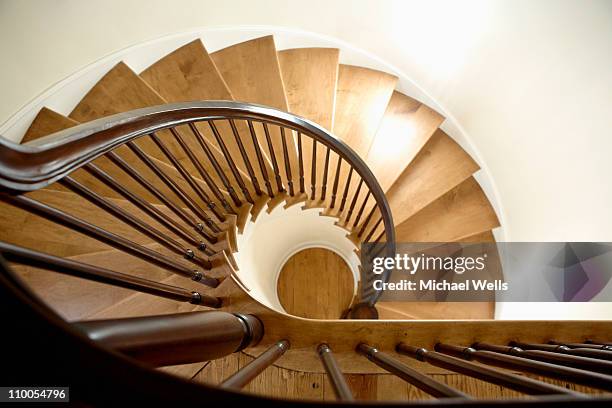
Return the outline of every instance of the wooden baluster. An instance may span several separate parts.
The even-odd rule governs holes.
[[[398,360],[366,344],[360,343],[357,350],[380,367],[399,377],[420,389],[433,396],[439,398],[449,397],[470,398],[468,395],[415,370]]]
[[[340,172],[343,159],[339,156],[338,158],[334,180],[332,191],[330,206],[331,209],[333,209],[335,205],[336,200],[339,181]]]
[[[361,237],[365,231],[373,215],[379,207],[375,204],[370,211],[368,215],[364,221],[357,235],[358,238],[362,238]],[[376,228],[375,226],[372,230],[373,230],[377,229]]]
[[[330,157],[330,153],[331,149],[328,146],[326,152],[324,170],[323,177],[321,185],[322,186],[321,195],[321,201],[325,201],[326,197],[327,188],[328,170]]]
[[[538,344],[518,342],[513,341],[509,345],[528,350],[540,350],[587,357],[597,358],[610,361],[612,360],[612,352],[608,350],[587,348],[571,348],[564,345],[550,344]]]
[[[266,140],[272,163],[275,176],[275,180],[277,185],[277,192],[284,192],[285,190],[283,186],[280,174],[280,168],[279,168],[276,156],[269,132],[268,126],[265,122],[261,122],[263,127]]]
[[[165,366],[192,363],[220,358],[256,344],[262,337],[263,327],[260,321],[252,315],[241,315],[218,311],[205,311],[152,316],[77,322],[73,324],[85,333],[91,340],[153,366]]]
[[[310,200],[315,200],[316,194],[316,177],[317,169],[316,171],[317,157],[317,140],[315,139],[311,139],[313,140],[313,144],[311,162],[311,195]]]
[[[192,225],[194,229],[204,236],[210,243],[216,243],[217,241],[216,237],[207,233],[204,229],[203,225],[190,215],[182,208],[174,202],[147,180],[135,169],[119,156],[113,152],[109,152],[105,154],[112,162],[124,171],[131,177],[168,207],[171,211],[188,224]]]
[[[216,198],[228,213],[236,214],[236,212],[227,201],[220,189],[189,146],[187,144],[181,135],[177,132],[175,128],[170,128],[171,132],[177,140],[182,149],[187,155],[192,163],[211,190]],[[193,123],[187,124],[202,148],[208,160],[212,165],[219,178],[236,206],[240,207],[242,204],[235,192],[223,170],[212,153],[207,143]]]
[[[357,200],[364,181],[363,179],[360,179],[357,189],[351,203],[346,219],[346,222],[347,226],[350,221]],[[349,185],[347,182],[347,186]]]
[[[285,170],[287,181],[290,197],[294,197],[295,193],[294,188],[292,177],[291,166],[288,150],[286,138],[285,129],[284,127],[280,126],[281,138],[283,151],[283,155],[285,166]]]
[[[599,344],[579,343],[569,343],[565,342],[549,341],[550,344],[562,345],[571,348],[587,348],[597,350],[605,350],[612,351],[612,346],[607,345],[603,344]]]
[[[584,369],[586,370],[595,371],[607,374],[612,374],[612,362],[594,358],[572,355],[558,353],[550,351],[534,350],[524,350],[519,347],[513,346],[508,346],[496,345],[485,343],[475,343],[472,347],[478,350],[484,350],[506,354],[561,365]]]
[[[266,187],[268,194],[270,198],[274,198],[274,194],[272,188],[265,164],[265,160],[261,151],[261,148],[257,139],[256,133],[254,129],[252,121],[247,120],[248,127],[255,150],[260,170],[264,179],[264,183]]]
[[[303,194],[305,193],[304,170],[303,154],[302,145],[302,135],[299,131],[298,134],[298,147],[299,169],[299,175],[300,193]]]
[[[243,144],[239,133],[233,119],[228,119],[233,134],[236,142],[239,148],[240,153],[250,178],[256,193],[259,196],[263,195],[257,178],[254,172],[253,167],[247,154]]]
[[[214,232],[220,232],[220,229],[215,224],[209,215],[208,215],[195,203],[191,199],[183,189],[170,177],[164,172],[135,144],[128,141],[127,146],[162,180],[193,213],[203,219],[206,225]]]
[[[194,291],[149,280],[132,275],[124,274],[96,266],[32,250],[6,243],[0,241],[0,254],[9,261],[14,262],[71,276],[153,295],[173,300],[217,308],[221,306],[221,299]]]
[[[509,372],[495,369],[433,351],[408,345],[402,342],[397,345],[396,350],[397,352],[441,368],[452,371],[515,390],[521,392],[533,395],[566,394],[577,396],[585,396],[584,394],[578,393],[565,388],[547,383]]]
[[[435,346],[436,351],[449,354],[469,360],[474,360],[483,363],[513,370],[523,371],[567,381],[573,382],[591,387],[612,391],[612,376],[588,371],[529,359],[485,350],[476,350],[475,348],[440,343]]]
[[[326,344],[320,344],[317,349],[317,350],[334,391],[335,395],[338,400],[349,401],[353,401],[354,399],[353,395],[342,372],[339,367],[330,347]]]
[[[69,175],[59,181],[64,186],[92,203],[102,209],[112,214],[143,234],[151,238],[170,250],[199,265],[208,270],[212,269],[212,263],[207,260],[199,259],[193,250],[183,247],[182,244],[150,225],[116,205],[109,200],[101,196],[92,190],[70,177]]]
[[[137,207],[162,224],[167,228],[172,231],[186,241],[196,245],[201,250],[210,255],[214,255],[214,252],[209,249],[206,243],[200,240],[172,218],[167,216],[153,205],[139,196],[129,190],[107,173],[91,162],[83,167],[87,171],[110,188],[124,197]]]
[[[226,219],[223,213],[218,210],[214,202],[210,198],[208,194],[193,178],[193,177],[176,158],[155,133],[151,133],[150,135],[153,141],[179,172],[185,181],[189,184],[191,188],[196,194],[206,205],[221,222],[224,222]],[[189,197],[186,193],[184,197]],[[193,205],[196,205],[194,201]]]
[[[220,282],[219,280],[205,275],[198,271],[194,271],[157,252],[126,239],[64,212],[60,210],[37,201],[31,198],[22,195],[18,196],[13,196],[3,195],[2,198],[10,204],[27,210],[84,234],[107,244],[121,250],[180,275],[188,277],[195,281],[199,281],[211,287],[216,287]]]
[[[235,179],[246,201],[253,204],[254,202],[236,165],[235,162],[217,128],[213,120],[209,120],[208,123],[217,142]],[[243,204],[238,204],[239,200],[237,196],[234,199],[235,191],[230,184],[228,191],[234,200],[234,204],[239,207]]]
[[[368,192],[359,210],[353,223],[353,228],[355,228],[357,226],[365,208],[366,204],[371,196],[371,191],[368,190]]]
[[[351,166],[343,194],[341,201],[341,203],[338,214],[341,214],[344,210],[348,194],[348,192],[351,180],[354,170],[355,169]]]
[[[612,350],[612,343],[608,342],[604,342],[596,341],[590,339],[586,339],[584,343],[578,343],[577,345],[581,346],[579,347],[581,348],[593,346],[596,346],[602,349],[607,350]],[[549,343],[554,344],[556,342],[552,341]]]
[[[375,224],[364,240],[364,242],[369,242],[369,241],[376,230],[383,220],[381,216]],[[385,231],[383,230],[372,243],[374,243],[379,242],[379,241],[382,237],[383,236]]]
[[[255,378],[264,370],[271,365],[289,349],[290,345],[289,341],[285,340],[282,340],[274,344],[255,359],[231,376],[221,383],[220,386],[227,389],[241,389]]]

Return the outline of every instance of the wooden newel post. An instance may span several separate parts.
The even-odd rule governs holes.
[[[263,324],[254,316],[215,311],[206,311],[165,315],[105,320],[76,322],[76,326],[85,332],[89,338],[102,345],[154,366],[164,366],[191,363],[216,359],[257,344],[263,336]]]

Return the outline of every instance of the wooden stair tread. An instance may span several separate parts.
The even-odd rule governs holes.
[[[129,296],[114,304],[89,316],[90,319],[104,319],[145,316],[161,314],[182,313],[197,310],[209,310],[208,308],[183,302],[179,302],[143,293],[133,292]],[[191,281],[179,276],[173,275],[161,281],[161,283],[188,288],[191,288],[201,293],[211,293],[209,288],[199,283]]]
[[[407,166],[417,154],[442,123],[444,119],[440,114],[427,106],[397,91],[394,91],[388,105],[379,128],[365,160],[377,179],[384,191],[388,190],[401,173],[403,169],[401,165],[392,165],[396,163],[401,163]]]
[[[40,110],[26,134],[38,137],[46,136],[46,134],[41,132],[46,129],[62,130],[78,124],[78,122],[45,107]],[[135,181],[121,171],[105,157],[102,156],[93,161],[94,164],[121,182],[127,188],[151,203],[159,203],[158,199],[143,188]],[[123,196],[106,186],[96,178],[86,171],[79,169],[72,173],[71,176],[87,187],[91,188],[104,197],[118,198],[122,200]],[[150,171],[125,147],[121,147],[114,151],[121,154],[142,176],[151,175]],[[58,183],[53,183],[45,188],[62,191],[70,191]],[[155,159],[159,165],[168,169],[168,165]],[[162,190],[165,188],[158,183],[157,187]],[[181,183],[180,177],[177,181]]]
[[[361,67],[341,64],[339,67],[333,127],[333,133],[345,142],[360,156],[365,157],[382,119],[398,79],[394,76],[383,72]]]
[[[390,320],[421,319],[451,319],[455,320],[470,319],[494,319],[495,306],[494,302],[423,302],[411,301],[409,302],[377,302],[376,307],[379,312],[379,318]]]
[[[114,249],[110,245],[38,216],[4,203],[0,203],[2,210],[0,217],[0,226],[3,230],[8,232],[6,240],[14,244],[29,247],[33,241],[37,243],[35,249],[58,256],[67,257],[92,253]],[[69,191],[61,191],[42,189],[27,193],[29,197],[75,216],[138,244],[146,246],[157,242],[135,228]],[[136,208],[129,202],[124,200],[111,198],[110,201],[175,240],[186,248],[190,248],[198,253],[193,244],[187,243],[156,221]],[[185,260],[180,255],[165,247],[160,246],[158,252],[186,265],[195,265]],[[169,217],[175,217],[165,206],[156,206]],[[224,244],[220,243],[209,246],[214,250],[220,250]],[[193,232],[194,236],[198,237],[198,233]],[[199,253],[200,257],[204,258],[203,254]]]
[[[199,38],[179,48],[165,56],[139,74],[152,88],[169,102],[195,101],[206,100],[234,100],[227,85],[217,70],[215,65]]]
[[[40,138],[65,129],[78,125],[79,122],[58,113],[50,109],[43,107],[39,112],[29,127],[21,141],[21,145]]]
[[[85,122],[127,111],[162,104],[167,102],[123,62],[119,62],[101,78],[79,102],[69,115],[70,118],[79,122]]]
[[[241,101],[262,104],[286,111],[288,107],[278,61],[275,44],[272,36],[265,36],[233,45],[210,54],[212,59],[235,99]]]
[[[288,111],[288,105],[283,80],[281,75],[276,47],[272,36],[266,36],[236,44],[210,54],[212,59],[228,86],[236,101],[242,101],[270,106],[284,111]],[[282,178],[285,180],[282,144],[279,131],[275,127],[270,129],[272,143],[281,171]],[[295,185],[298,172],[297,152],[292,132],[289,131],[287,147],[292,174]],[[271,155],[264,138],[262,129],[256,129],[260,145],[269,159]],[[269,166],[268,175],[274,174]]]
[[[27,196],[45,204],[49,205],[113,233],[139,244],[145,244],[152,243],[153,240],[117,218],[112,214],[74,193],[70,191],[59,191],[42,189],[26,193]],[[144,214],[140,215],[138,210],[134,209],[127,201],[121,200],[112,200],[111,202],[125,209],[129,209],[131,213],[136,215],[142,220],[153,225],[158,226],[154,221]]]
[[[339,62],[339,50],[334,48],[298,48],[279,51],[278,56],[282,75],[287,97],[289,111],[312,121],[330,131],[332,130]],[[312,153],[313,145],[311,138],[302,138],[302,148],[304,159],[304,178],[305,186],[311,186]],[[323,168],[325,160],[325,147],[318,143],[317,150],[317,168]],[[317,196],[320,196],[320,184],[318,190]]]
[[[438,129],[417,155],[410,165],[406,167],[387,193],[387,199],[391,208],[396,226],[400,224],[430,203],[437,199],[468,178],[479,169],[478,165],[461,147],[442,131]]]
[[[493,319],[495,315],[495,302],[421,302],[381,301],[376,304],[380,319],[398,320],[407,319]],[[491,231],[485,231],[457,240],[463,243],[494,243],[495,240]],[[502,279],[503,275],[496,278]]]
[[[18,245],[63,257],[107,250],[110,246],[34,214],[0,201],[0,228],[3,232],[3,239],[13,244]],[[36,198],[47,197],[53,199],[48,203],[57,202],[67,204],[61,197],[52,197],[52,190],[39,190],[32,196]],[[77,201],[73,193],[57,191],[57,193],[67,194],[70,199]],[[70,202],[70,207],[74,204]]]
[[[299,48],[279,51],[278,55],[283,82],[285,87],[289,111],[310,120],[331,131],[333,122],[334,106],[339,62],[339,50],[334,48]]]
[[[40,269],[21,265],[15,265],[14,269],[30,288],[58,313],[67,320],[77,320],[86,318],[97,312],[107,308],[133,294],[134,291]],[[163,269],[118,250],[111,249],[92,253],[73,256],[66,258],[73,260],[102,267],[135,276],[155,281],[162,281],[172,275]],[[158,244],[151,244],[146,246],[154,250],[159,248]]]
[[[120,62],[107,72],[81,100],[70,114],[69,117],[80,122],[85,122],[111,115],[141,108],[165,104],[166,100],[162,97],[124,63]],[[168,130],[156,132],[172,154],[193,176],[197,177],[198,173],[194,166],[188,159],[186,154]],[[169,160],[150,138],[144,137],[135,141],[147,154],[165,163],[170,164]],[[194,137],[181,127],[176,129],[186,140],[190,140]],[[208,165],[207,161],[202,161],[203,165],[207,168],[214,179],[216,179],[214,170]]]
[[[361,158],[365,158],[372,143],[398,80],[396,76],[380,71],[356,66],[340,64],[339,68],[334,116],[333,133],[352,148]],[[354,174],[348,189],[348,204],[343,213],[338,215],[342,217],[347,215],[350,203],[357,190],[359,178]],[[341,167],[339,177],[338,194],[342,196],[348,179],[349,169],[346,164]],[[338,158],[334,155],[331,159],[329,167],[328,188],[330,188],[331,181],[335,179]],[[365,195],[365,189],[361,189],[361,200]],[[331,202],[331,196],[327,196],[327,202]]]
[[[499,226],[499,221],[490,203],[479,185],[474,178],[470,177],[466,180],[439,198],[396,227],[396,238],[398,242],[443,242],[456,241],[466,237],[493,229]]]
[[[177,49],[159,60],[142,72],[139,76],[168,102],[179,102],[213,100],[234,100],[232,94],[201,41],[197,39]],[[196,126],[209,143],[215,158],[227,176],[236,191],[240,191],[240,188],[231,175],[231,171],[217,145],[210,128],[203,123],[196,124]],[[233,158],[244,180],[248,178],[245,168],[240,159],[240,152],[230,136],[232,134],[229,125],[224,121],[217,121],[216,124]],[[185,138],[194,153],[199,152],[202,148],[190,138]],[[202,154],[196,154],[204,164],[208,161]],[[254,194],[254,189],[248,185],[249,194]]]

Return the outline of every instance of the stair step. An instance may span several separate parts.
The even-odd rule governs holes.
[[[495,302],[379,302],[375,305],[379,313],[379,319],[396,320],[411,319],[409,320],[420,319],[493,319],[495,314]],[[486,231],[457,240],[463,243],[494,243],[495,240],[491,231]],[[502,279],[503,275],[497,278]]]
[[[202,100],[233,100],[233,96],[199,38],[179,48],[165,56],[139,74],[156,92],[169,102],[197,101]]]
[[[286,199],[285,202],[284,208],[287,209],[295,205],[306,202],[308,198],[307,194],[303,193],[299,193],[299,191],[296,191],[294,196],[292,198],[291,196]]]
[[[479,169],[478,165],[461,147],[442,131],[438,129],[413,160],[404,170],[387,193],[387,199],[391,208],[395,224],[399,225],[417,212],[443,195],[468,178]]]
[[[332,48],[296,48],[277,52],[287,97],[289,111],[310,120],[331,131],[333,123],[334,108],[339,62],[339,50]],[[302,144],[304,176],[305,186],[309,187],[311,183],[312,155],[313,143],[311,138],[302,137]],[[317,169],[323,169],[325,161],[325,147],[318,143],[317,150]],[[316,195],[320,197],[320,184]]]
[[[398,78],[387,73],[366,68],[341,64],[339,68],[334,117],[333,133],[350,146],[360,157],[365,157],[378,129],[394,90]]]
[[[155,315],[190,312],[197,310],[211,310],[204,307],[183,302],[179,302],[143,293],[133,293],[127,297],[120,301],[104,309],[91,314],[87,319],[103,319],[133,317]],[[190,288],[199,292],[210,294],[211,292],[203,285],[178,276],[171,276],[160,282],[165,284]]]
[[[395,90],[392,95],[377,133],[365,159],[368,166],[375,176],[382,190],[386,193],[442,123],[444,119],[441,115],[432,109],[416,100]],[[360,223],[361,225],[376,203],[372,198],[364,206],[364,218]],[[369,224],[364,232],[365,236],[378,220],[378,214],[369,219]],[[362,225],[355,229],[354,234],[361,230]]]
[[[415,100],[395,90],[390,100],[379,128],[365,160],[384,191],[389,190],[395,180],[399,177],[405,166],[409,164],[442,123],[444,119],[439,113]],[[395,167],[394,163],[400,164]]]
[[[11,243],[64,257],[100,251],[109,249],[108,245],[58,224],[6,203],[0,202],[0,228],[4,233],[4,239]],[[98,226],[120,234],[141,244],[147,244],[153,242],[149,238],[137,233],[130,227],[116,220],[110,214],[106,213],[72,193],[49,190],[37,190],[26,195],[30,197],[93,223]]]
[[[244,203],[238,210],[236,225],[238,231],[241,235],[243,233],[250,216],[251,211],[253,207],[253,205],[249,203]]]
[[[42,108],[26,133],[30,140],[34,140],[39,137],[48,135],[41,133],[46,129],[57,131],[74,126],[79,123],[47,108]],[[139,184],[120,170],[103,155],[92,162],[127,188],[150,203],[160,203],[158,199]],[[104,184],[85,170],[79,169],[70,175],[84,185],[94,190],[104,197],[124,199],[124,197]],[[144,177],[150,180],[155,180],[156,176],[128,149],[122,146],[114,150],[122,157]],[[175,169],[171,168],[164,162],[154,159],[158,165],[168,171],[183,188],[190,189]],[[45,188],[63,191],[69,191],[57,182]],[[164,192],[167,196],[172,197],[171,193],[160,183],[156,183],[156,187]],[[204,183],[195,179],[202,185]]]
[[[211,57],[233,96],[236,100],[262,104],[286,111],[288,107],[278,61],[274,40],[272,36],[265,36],[233,45],[210,54]]]
[[[289,196],[287,193],[283,192],[284,193],[277,193],[273,200],[272,198],[267,204],[267,213],[271,213],[274,209],[280,205],[285,203]]]
[[[278,57],[273,37],[266,36],[237,44],[231,46],[215,52],[210,55],[220,73],[227,84],[235,100],[270,106],[285,111],[289,109],[279,65]],[[283,150],[281,136],[277,128],[271,127],[270,132],[272,144],[284,180],[285,180]],[[295,185],[299,171],[298,166],[297,152],[292,132],[286,135],[289,160]],[[262,130],[256,127],[259,142],[268,158],[272,158]],[[267,162],[267,171],[271,179],[274,172]]]
[[[278,56],[287,98],[289,111],[297,115],[310,120],[331,131],[333,122],[334,108],[339,62],[339,50],[334,48],[299,48],[279,51]]]
[[[24,144],[48,135],[55,132],[60,131],[77,125],[80,123],[48,108],[43,107],[38,113],[22,139],[21,144]],[[121,198],[121,196],[113,190],[102,185],[92,176],[88,173],[82,170],[77,170],[70,175],[86,186],[91,188],[99,184],[98,192],[105,197]],[[45,188],[63,191],[70,191],[58,183],[53,183]]]
[[[494,229],[500,225],[494,210],[481,188],[474,178],[470,177],[466,180],[430,204],[396,227],[396,238],[398,242],[443,242],[456,241],[469,236]]]
[[[21,140],[21,144],[27,143],[40,138],[59,131],[78,125],[80,123],[50,109],[43,107],[37,115]]]
[[[383,72],[366,68],[340,64],[339,69],[334,118],[333,133],[352,148],[360,157],[365,158],[379,127],[391,98],[398,79],[393,75]],[[341,198],[348,179],[349,169],[345,162],[340,169],[338,189],[338,194]],[[359,179],[354,173],[349,186],[347,200],[349,204],[356,192]],[[338,159],[332,156],[329,167],[328,188],[332,185],[330,181],[335,179],[336,170]],[[348,204],[344,210],[344,215],[349,211]],[[366,195],[366,190],[362,189],[361,194]],[[326,199],[330,203],[331,195]]]
[[[111,115],[135,109],[159,105],[167,102],[124,63],[120,62],[107,73],[81,100],[70,114],[69,117],[80,122],[85,122]],[[197,177],[198,172],[172,134],[167,130],[156,132],[170,152],[192,175]],[[170,161],[148,136],[134,141],[147,154],[171,166]],[[177,128],[177,132],[187,140],[192,140],[193,136],[185,128]],[[216,178],[214,170],[207,162],[202,160],[201,162],[217,182],[217,185],[223,186]],[[211,194],[206,185],[205,189]]]
[[[234,99],[228,87],[202,43],[199,39],[186,44],[160,59],[141,73],[140,77],[168,102],[180,102],[214,100],[230,100]],[[241,189],[232,176],[231,171],[215,139],[209,126],[203,123],[196,124],[198,129],[208,142],[216,160],[227,176],[231,184],[238,193]],[[234,141],[231,129],[226,121],[217,121],[216,124],[233,159],[243,178],[248,181],[248,176],[241,160],[238,148]],[[197,154],[202,148],[191,138],[186,138],[187,144],[192,147],[192,151]],[[254,195],[254,189],[246,182],[250,194]],[[208,162],[200,152],[199,157],[201,162]]]
[[[415,302],[379,302],[375,305],[379,313],[379,319],[384,320],[416,320],[420,319],[424,320],[435,319],[494,319],[495,306],[494,302]]]
[[[255,198],[255,202],[251,210],[251,222],[255,222],[258,217],[262,210],[263,211],[267,204],[270,200],[270,197],[264,194],[258,197],[253,197]]]
[[[40,269],[16,264],[13,268],[21,279],[39,296],[50,306],[63,317],[68,320],[77,320],[84,319],[119,302],[135,293],[134,291]],[[162,281],[172,275],[163,269],[120,251],[112,249],[109,250],[68,257],[69,259],[93,265],[155,281]],[[154,250],[159,249],[159,245],[150,243],[147,247]]]

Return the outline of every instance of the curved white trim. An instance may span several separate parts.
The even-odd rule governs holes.
[[[397,89],[402,92],[428,105],[446,117],[442,128],[468,152],[481,167],[481,171],[476,177],[496,211],[502,226],[496,232],[496,238],[501,241],[505,240],[504,228],[506,217],[499,196],[499,191],[480,152],[467,133],[451,113],[403,71],[373,54],[353,46],[345,41],[329,36],[293,28],[261,25],[241,25],[237,26],[220,26],[205,28],[196,28],[174,34],[161,36],[142,43],[136,44],[103,57],[53,85],[27,104],[0,126],[0,134],[15,141],[20,139],[40,108],[47,106],[64,114],[68,114],[84,94],[88,90],[115,64],[123,60],[136,72],[140,72],[158,59],[184,44],[196,38],[202,39],[208,51],[212,52],[232,44],[265,35],[274,35],[278,50],[295,47],[332,47],[341,49],[340,58],[342,63],[358,65],[392,73],[399,78]]]

